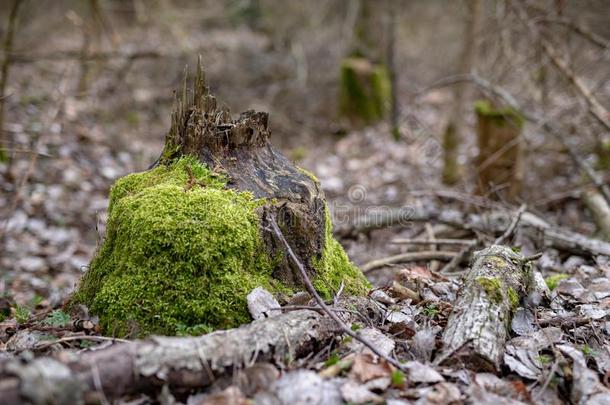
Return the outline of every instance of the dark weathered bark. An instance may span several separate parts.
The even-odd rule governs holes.
[[[35,404],[62,403],[98,403],[102,400],[160,388],[166,384],[175,389],[189,389],[206,387],[222,376],[253,366],[256,362],[272,362],[279,365],[296,358],[333,338],[338,331],[334,321],[311,310],[299,310],[253,322],[236,329],[221,331],[198,337],[155,337],[145,340],[111,346],[107,348],[75,355],[39,358],[24,364],[21,360],[13,359],[0,362],[0,404],[13,404],[28,401]]]
[[[485,100],[477,103],[476,109],[477,117],[477,134],[479,153],[477,160],[477,189],[478,193],[492,198],[503,197],[514,201],[521,192],[522,175],[521,149],[521,128],[523,124],[523,120],[517,112],[509,108],[498,109]]]
[[[444,351],[439,358],[446,362],[462,362],[478,370],[495,371],[499,368],[513,313],[518,306],[520,299],[526,296],[530,284],[531,272],[523,257],[506,246],[494,245],[474,254],[471,269],[460,292],[443,335]]]
[[[217,106],[216,98],[210,93],[205,81],[203,70],[199,62],[192,95],[187,93],[186,76],[181,96],[177,97],[172,117],[172,126],[166,138],[164,150],[157,164],[165,162],[182,155],[195,155],[212,170],[224,174],[228,179],[228,187],[241,191],[249,191],[257,198],[263,198],[273,201],[273,210],[277,211],[278,222],[299,257],[305,258],[307,270],[313,273],[312,260],[320,257],[324,245],[325,217],[325,199],[318,182],[314,177],[296,166],[284,156],[273,148],[269,142],[268,113],[249,111],[242,113],[237,120],[232,120],[229,108]],[[274,277],[289,285],[296,286],[302,284],[285,259],[278,267]],[[277,248],[272,237],[265,237],[269,253],[276,254]]]

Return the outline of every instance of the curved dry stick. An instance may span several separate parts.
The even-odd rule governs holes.
[[[407,371],[398,361],[384,354],[373,344],[366,339],[350,329],[332,310],[324,301],[317,292],[312,284],[302,263],[297,257],[288,243],[280,229],[272,214],[267,215],[268,221],[274,234],[284,246],[289,257],[298,269],[307,290],[314,298],[318,304],[331,319],[336,322],[342,332],[359,341],[371,350],[375,354],[389,363],[398,369],[403,371]]]

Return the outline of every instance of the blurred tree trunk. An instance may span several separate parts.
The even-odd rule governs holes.
[[[13,48],[13,44],[16,27],[19,8],[22,2],[21,0],[14,0],[8,19],[3,48],[4,54],[4,59],[2,64],[0,80],[0,161],[5,161],[9,162],[9,170],[6,170],[10,177],[10,146],[4,128],[4,110],[6,94],[6,88],[8,80],[11,62],[11,55]]]
[[[458,159],[459,146],[463,137],[465,122],[464,118],[468,110],[466,107],[471,96],[470,86],[466,83],[457,83],[454,88],[454,103],[449,121],[443,135],[444,163],[442,178],[443,182],[448,185],[452,185],[458,182],[460,174]],[[463,48],[459,63],[459,74],[467,74],[476,66],[477,34],[479,30],[481,15],[481,4],[480,0],[467,0],[468,14],[464,35]]]
[[[399,117],[399,107],[397,97],[398,92],[397,85],[397,74],[395,62],[396,52],[395,40],[396,38],[396,13],[395,0],[389,0],[386,7],[387,11],[387,50],[386,61],[391,89],[390,102],[390,130],[393,138],[396,140],[400,140]]]
[[[340,69],[339,114],[347,118],[353,126],[359,126],[371,124],[379,121],[387,115],[390,106],[391,92],[391,84],[387,68],[383,63],[384,59],[384,8],[380,9],[375,1],[369,0],[362,0],[360,4],[359,13],[355,23],[353,39],[347,57],[342,60]]]
[[[499,109],[487,101],[478,101],[475,105],[477,120],[477,137],[479,152],[477,160],[477,193],[493,198],[501,197],[510,201],[515,201],[521,191],[522,174],[521,149],[521,131],[523,124],[523,119],[521,115],[510,107]]]

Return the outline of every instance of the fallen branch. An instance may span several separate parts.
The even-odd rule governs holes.
[[[460,229],[465,229],[478,232],[499,235],[505,232],[513,219],[511,213],[495,211],[479,214],[466,214],[453,210],[438,211],[433,209],[416,209],[397,208],[384,210],[388,218],[397,219],[395,223],[388,221],[380,224],[374,220],[369,221],[365,218],[357,219],[353,225],[344,225],[343,230],[344,234],[352,235],[356,234],[362,229],[361,224],[366,223],[368,227],[364,228],[367,232],[384,226],[401,225],[407,225],[405,212],[409,212],[408,222],[427,222],[434,221]],[[605,255],[610,257],[610,243],[590,238],[580,234],[560,229],[551,225],[539,217],[525,210],[521,216],[517,229],[524,229],[529,237],[545,247],[550,247],[579,254],[594,255]],[[394,216],[390,213],[395,210]]]
[[[524,262],[524,257],[505,246],[495,245],[477,252],[473,258],[472,266],[460,291],[443,334],[444,348],[436,363],[462,362],[477,370],[497,371],[501,363],[505,343],[508,337],[507,325],[511,324],[512,315],[520,300],[526,296],[529,286],[529,275]]]
[[[114,345],[107,348],[82,353],[74,356],[42,357],[25,364],[19,358],[0,362],[0,405],[26,402],[38,403],[98,403],[104,398],[115,398],[168,385],[174,388],[192,389],[206,387],[217,379],[237,369],[250,367],[257,362],[271,361],[280,365],[287,359],[294,359],[311,351],[315,346],[324,344],[334,337],[338,331],[332,320],[313,311],[307,310],[298,310],[259,320],[235,329],[220,331],[198,337],[153,337],[149,339]]]
[[[366,215],[356,218],[353,223],[338,227],[334,232],[336,236],[344,238],[356,237],[359,234],[366,234],[374,230],[399,225],[406,225],[412,221],[415,210],[409,207],[401,207],[403,208],[375,210],[368,212]]]
[[[366,273],[385,266],[393,264],[420,261],[440,260],[449,261],[453,259],[456,255],[456,252],[446,251],[422,251],[420,252],[409,252],[371,261],[361,266],[362,271]]]

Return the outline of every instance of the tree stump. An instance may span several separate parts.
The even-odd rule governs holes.
[[[521,131],[523,124],[523,119],[519,113],[510,108],[497,109],[487,101],[479,101],[474,105],[477,118],[477,134],[479,153],[476,163],[478,180],[478,194],[487,195],[492,198],[501,196],[513,201],[519,195],[523,178],[521,156]]]
[[[254,288],[261,287],[278,294],[289,294],[303,287],[300,274],[287,259],[284,248],[268,225],[268,216],[273,216],[292,249],[299,257],[318,292],[326,298],[331,297],[344,283],[346,294],[364,294],[369,285],[360,271],[350,263],[344,251],[333,237],[331,220],[319,182],[313,175],[297,167],[269,144],[268,113],[248,111],[233,120],[227,107],[220,108],[205,83],[203,69],[199,64],[192,93],[187,92],[186,75],[181,95],[176,98],[171,127],[159,160],[147,171],[129,175],[117,181],[111,191],[106,238],[69,305],[85,304],[91,312],[98,314],[104,332],[116,335],[142,336],[150,334],[189,334],[236,326],[250,320],[245,296]]]
[[[341,66],[339,105],[341,115],[348,118],[355,125],[366,125],[380,120],[386,116],[389,110],[391,95],[391,85],[387,69],[382,65],[373,64],[365,58],[359,57],[350,57],[343,60]]]
[[[504,246],[495,245],[474,253],[471,269],[460,291],[443,336],[444,352],[440,358],[453,362],[462,362],[477,370],[496,371],[500,365],[513,314],[522,298],[525,297],[531,283],[531,270],[529,265],[525,263],[523,256]]]

